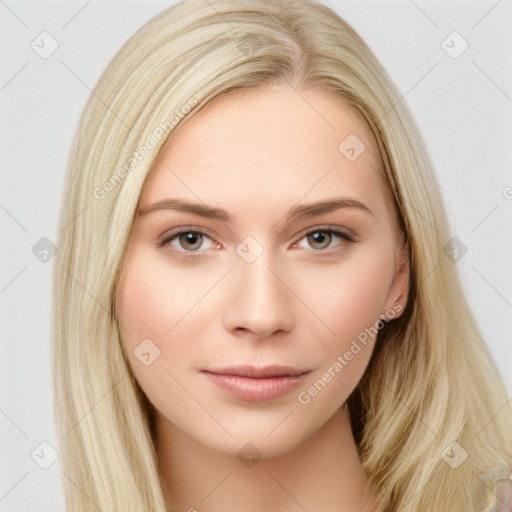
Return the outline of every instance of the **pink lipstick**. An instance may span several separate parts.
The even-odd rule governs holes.
[[[287,395],[298,387],[310,370],[300,370],[290,367],[273,365],[264,367],[244,366],[236,366],[207,370],[201,370],[213,383],[236,398],[248,401],[260,402],[273,400]]]

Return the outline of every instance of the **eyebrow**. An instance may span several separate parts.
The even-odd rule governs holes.
[[[195,214],[203,217],[216,219],[228,223],[233,222],[234,216],[224,209],[209,206],[203,203],[196,203],[184,200],[174,199],[169,198],[157,202],[138,210],[138,216],[144,216],[152,212],[165,210],[187,212]],[[305,218],[309,218],[317,216],[344,208],[356,209],[374,215],[370,208],[361,202],[353,199],[345,198],[331,198],[306,204],[301,204],[291,209],[285,216],[285,221],[288,222]]]

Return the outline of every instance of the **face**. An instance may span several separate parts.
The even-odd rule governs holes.
[[[342,406],[359,381],[369,361],[382,316],[397,318],[406,304],[408,263],[397,241],[396,221],[384,192],[375,142],[358,116],[330,93],[315,91],[299,93],[285,86],[259,89],[218,99],[189,121],[172,140],[154,166],[144,185],[122,268],[116,305],[122,329],[122,344],[138,382],[164,421],[214,450],[233,455],[250,440],[268,458],[290,451],[320,429]]]

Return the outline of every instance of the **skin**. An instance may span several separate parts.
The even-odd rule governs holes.
[[[122,343],[135,376],[157,412],[155,445],[159,462],[159,476],[169,509],[183,511],[349,511],[377,510],[352,435],[345,401],[358,383],[368,363],[375,342],[372,337],[333,378],[333,363],[348,350],[358,335],[391,311],[396,319],[405,306],[408,286],[408,264],[405,250],[397,242],[397,221],[384,191],[376,144],[365,125],[351,109],[328,92],[295,90],[287,86],[273,86],[239,93],[215,100],[180,129],[157,160],[145,184],[139,201],[140,211],[168,197],[226,209],[233,218],[230,222],[183,211],[159,210],[136,216],[123,263],[116,302],[119,320],[131,334],[123,330]],[[211,382],[201,370],[235,364],[280,364],[311,371],[297,390],[277,399],[255,402],[235,398]],[[290,221],[285,218],[292,207],[340,197],[364,203],[372,212],[350,206]],[[348,134],[355,134],[367,148],[352,162],[337,148]],[[159,237],[180,226],[207,230],[210,235],[189,239],[183,235],[158,246]],[[235,251],[248,235],[257,241],[263,252],[250,264]],[[160,350],[159,356],[146,367],[133,353],[145,338]],[[331,368],[331,380],[306,405],[297,398],[311,388]],[[350,234],[354,241],[348,241],[320,230],[324,225]],[[250,468],[238,452],[244,448],[257,461]],[[256,246],[242,244],[247,254],[255,256]]]

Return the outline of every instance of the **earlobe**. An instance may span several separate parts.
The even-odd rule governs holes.
[[[400,252],[400,258],[399,267],[394,279],[388,298],[385,311],[381,316],[381,318],[392,320],[401,316],[407,304],[408,298],[410,274],[410,264],[408,250],[406,246],[403,246]]]

